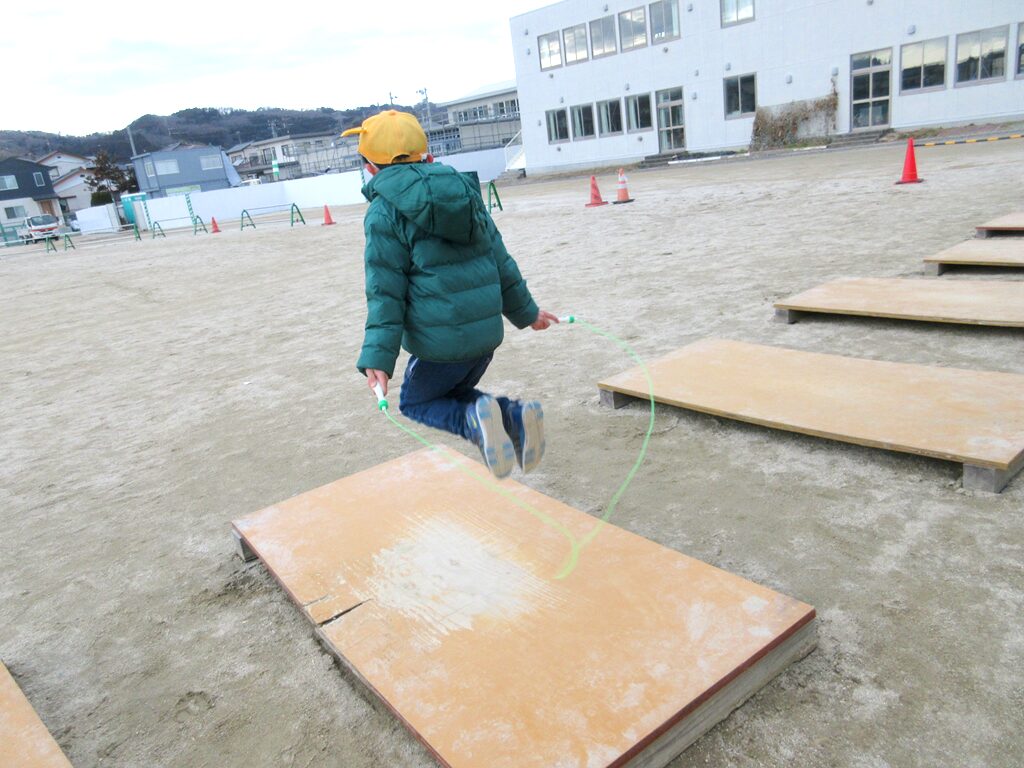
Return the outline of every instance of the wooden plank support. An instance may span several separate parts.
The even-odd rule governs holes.
[[[661,768],[786,667],[811,651],[817,640],[813,607],[661,546],[592,517],[510,480],[497,484],[480,464],[448,449],[419,451],[287,500],[232,524],[304,613],[327,648],[422,741],[440,765],[452,768],[612,768]]]
[[[803,313],[796,310],[775,308],[774,321],[778,323],[787,324],[793,324],[798,321]]]
[[[964,465],[964,487],[999,492],[1020,469],[1024,459],[1024,375],[907,364],[829,355],[720,339],[704,339],[680,349],[648,364],[657,402],[769,427],[818,437],[952,461]],[[632,397],[647,397],[649,382],[639,366],[598,383],[599,388]]]
[[[1024,235],[1024,211],[1019,211],[996,218],[976,227],[977,238],[989,238],[997,236],[1005,236]]]
[[[600,403],[602,406],[609,407],[616,410],[624,407],[637,398],[632,397],[619,392],[603,389],[599,389]]]
[[[258,559],[257,554],[253,551],[245,540],[237,530],[232,529],[232,534],[234,538],[236,546],[236,553],[243,561],[247,563],[252,561]]]
[[[972,267],[1024,268],[1024,238],[1001,238],[983,240],[975,239],[965,241],[924,259],[926,274],[940,275],[947,270],[949,266]]]

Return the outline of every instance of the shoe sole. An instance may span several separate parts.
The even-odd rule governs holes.
[[[522,470],[525,475],[535,469],[540,463],[545,451],[546,443],[544,436],[544,418],[542,406],[538,401],[527,402],[522,407],[523,438],[522,453]]]
[[[481,434],[482,444],[481,449],[486,465],[493,475],[500,479],[504,479],[510,475],[515,464],[515,452],[511,441],[505,432],[499,407],[493,398],[481,397],[476,402],[474,408]]]

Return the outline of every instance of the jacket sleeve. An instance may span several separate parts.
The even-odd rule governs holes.
[[[367,315],[363,345],[357,364],[358,369],[365,374],[367,368],[384,371],[391,379],[400,350],[404,324],[408,283],[408,272],[411,261],[409,248],[388,218],[379,211],[368,211],[364,222],[365,238],[365,291],[367,303]]]
[[[539,316],[539,309],[527,287],[527,282],[522,276],[516,263],[505,247],[501,235],[489,214],[484,209],[482,212],[485,220],[499,274],[502,294],[502,313],[518,328],[522,329],[532,324]]]

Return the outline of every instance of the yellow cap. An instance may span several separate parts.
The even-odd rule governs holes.
[[[344,136],[359,134],[358,152],[369,161],[377,165],[389,165],[397,162],[402,163],[419,162],[427,152],[428,145],[427,138],[417,119],[412,114],[393,110],[388,110],[367,118],[360,127],[348,129],[340,135]]]

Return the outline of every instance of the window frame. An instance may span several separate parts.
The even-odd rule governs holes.
[[[632,94],[625,97],[625,118],[626,134],[654,131],[654,107],[652,101],[652,94],[648,92],[643,94]],[[641,98],[646,98],[648,106],[648,113],[649,125],[632,128],[630,126],[632,113],[630,109],[630,100],[638,100]]]
[[[200,156],[200,169],[203,171],[211,171],[221,169],[223,169],[223,162],[220,156],[221,155],[212,154],[208,155],[204,155]],[[211,158],[215,160],[216,164],[209,167],[204,162],[211,159]]]
[[[592,140],[597,138],[597,121],[593,102],[588,102],[569,106],[569,119],[572,141]],[[576,111],[585,109],[589,110],[592,133],[590,134],[577,135],[576,130]]]
[[[922,93],[930,93],[944,90],[948,87],[949,43],[949,36],[934,38],[905,44],[900,46],[899,73],[899,94],[912,95]],[[943,68],[943,84],[934,86],[924,86],[924,68],[925,64],[923,54],[924,46],[941,39],[944,45]],[[906,49],[912,46],[922,46],[921,81],[922,85],[915,88],[904,88],[903,83],[904,59]]]
[[[655,45],[679,39],[681,36],[681,21],[679,13],[679,5],[678,0],[657,0],[648,5],[648,17],[650,44]],[[675,34],[671,35],[667,35],[659,38],[655,36],[654,27],[654,14],[652,10],[655,6],[670,7],[674,8]]]
[[[561,48],[562,45],[560,29],[555,31],[537,36],[537,44],[538,58],[541,71],[548,71],[562,67],[564,63],[564,59]],[[543,52],[545,49],[543,40],[553,38],[558,48],[557,53],[558,63],[545,66]],[[550,57],[550,48],[548,48],[549,55]]]
[[[625,133],[625,124],[622,98],[616,97],[617,98],[600,101],[595,104],[595,111],[597,136],[602,137],[622,135]],[[615,131],[610,130],[606,132],[601,130],[601,122],[602,106],[614,103],[617,104],[619,112],[618,115],[619,129]]]
[[[597,59],[615,55],[619,53],[619,49],[616,18],[616,14],[612,14],[590,21],[588,25],[588,32],[591,46],[590,51],[591,59],[595,60]],[[594,24],[605,21],[610,21],[610,25],[612,48],[610,52],[606,51],[599,54],[594,51],[593,44],[594,37],[593,32]],[[604,41],[604,30],[602,30],[602,41]]]
[[[757,107],[757,91],[756,72],[752,72],[728,77],[723,79],[723,111],[726,120],[750,119],[756,115]],[[748,112],[743,112],[742,94],[742,80],[746,78],[753,78],[754,86],[754,99],[753,110]],[[737,93],[737,97],[740,111],[735,113],[728,113],[728,89],[730,81],[736,81]]]
[[[45,187],[46,184],[43,173],[38,171],[33,173],[33,177],[36,187]]]
[[[1024,19],[1018,23],[1018,34],[1017,47],[1014,52],[1015,54],[1015,79],[1019,79],[1024,78]]]
[[[548,140],[548,145],[568,143],[570,140],[570,127],[568,115],[568,110],[564,108],[545,111],[545,122],[547,130]],[[566,138],[553,138],[551,128],[551,117],[560,112],[565,120],[565,126]]]
[[[650,37],[648,27],[646,6],[642,5],[640,6],[622,11],[617,14],[618,24],[618,28],[619,48],[622,53],[650,46]],[[643,44],[637,44],[626,47],[625,40],[622,29],[622,20],[625,15],[634,13],[638,11],[643,14],[644,40]],[[631,23],[636,23],[631,19]]]
[[[177,159],[173,158],[167,158],[160,160],[154,160],[154,168],[157,176],[168,176],[180,174],[180,165]],[[174,164],[175,171],[161,171],[160,167],[162,163],[165,167],[170,163]]]
[[[956,46],[954,52],[954,87],[968,87],[1007,81],[1009,73],[1006,66],[1009,49],[1009,23],[992,27],[956,34]],[[981,77],[982,45],[981,35],[987,32],[991,32],[1003,29],[1003,39],[1004,73],[999,76]],[[972,35],[979,35],[978,50],[978,69],[976,78],[961,81],[959,68],[960,58],[960,40]]]
[[[17,205],[13,206],[5,206],[4,211],[5,217],[10,221],[18,221],[16,220],[27,218],[27,211],[23,205]],[[9,214],[10,211],[14,211],[14,215]],[[20,215],[16,212],[20,210]]]
[[[0,191],[6,191],[19,189],[19,187],[16,175],[10,174],[0,175]]]
[[[589,60],[589,46],[588,25],[584,22],[562,29],[562,57],[565,66],[568,66],[585,62]],[[574,43],[577,43],[575,32],[582,28],[583,35],[582,58],[579,57],[579,50],[577,45],[576,50],[577,57],[573,61],[569,61],[568,56],[568,44],[565,37],[567,32],[573,32]]]
[[[741,2],[745,2],[745,0],[736,0],[737,4],[737,18],[733,21],[725,21],[725,4],[726,0],[720,0],[720,26],[722,29],[752,22],[756,20],[756,7],[755,0],[749,0],[752,15],[749,18],[739,19],[739,6]]]

